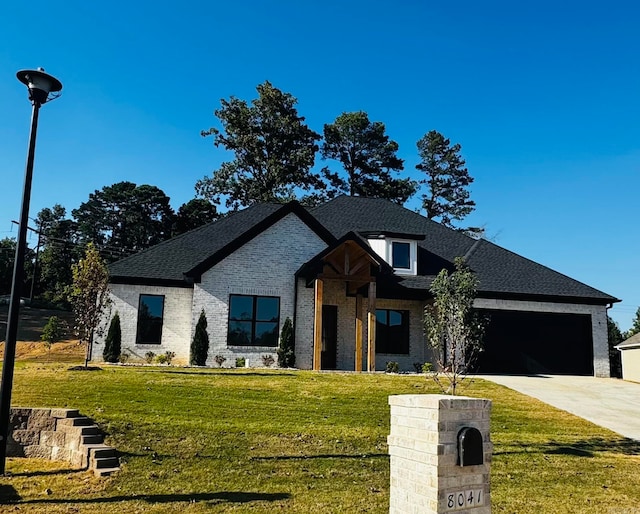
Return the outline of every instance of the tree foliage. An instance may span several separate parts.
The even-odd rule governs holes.
[[[103,360],[106,362],[115,363],[119,361],[121,350],[121,326],[119,314],[117,311],[111,320],[105,341],[105,346],[103,352]]]
[[[48,347],[64,339],[66,332],[64,322],[59,317],[54,315],[55,316],[50,316],[42,331],[41,340],[46,343]]]
[[[155,186],[147,185],[139,185],[124,181],[105,187],[90,194],[89,199],[71,212],[77,222],[78,230],[83,241],[93,243],[101,249],[108,248],[114,252],[113,259],[119,258],[140,251],[165,240],[171,236],[174,214],[169,203],[169,197],[161,190]]]
[[[439,132],[432,130],[423,136],[417,143],[418,152],[421,162],[415,167],[425,174],[426,178],[419,180],[420,184],[426,185],[427,191],[422,197],[423,205],[428,219],[434,219],[440,221],[443,225],[453,228],[453,222],[462,220],[475,209],[475,202],[470,199],[469,186],[474,180],[469,174],[468,170],[465,166],[465,161],[460,154],[461,146],[457,144],[453,144]]]
[[[173,234],[176,235],[186,232],[208,223],[216,219],[218,215],[216,206],[210,202],[204,199],[192,199],[181,206],[176,214]]]
[[[398,145],[385,134],[385,125],[380,122],[371,122],[364,111],[342,113],[333,123],[324,125],[324,142],[321,148],[321,154],[324,159],[333,159],[339,161],[344,169],[346,176],[339,173],[330,172],[327,167],[323,170],[331,188],[328,196],[339,194],[368,197],[383,198],[402,204],[415,192],[415,183],[409,179],[394,178],[391,172],[400,172],[403,168],[403,160],[397,157]]]
[[[287,317],[284,322],[281,332],[279,346],[277,350],[278,362],[278,366],[282,368],[290,368],[295,366],[295,357],[294,338],[293,327],[291,319]]]
[[[296,190],[311,191],[323,185],[318,175],[311,172],[320,135],[309,128],[304,122],[304,117],[299,116],[296,107],[297,100],[290,94],[283,92],[267,81],[257,86],[258,97],[250,103],[232,96],[229,100],[221,99],[221,108],[213,113],[220,121],[223,129],[211,128],[202,132],[202,136],[212,136],[214,144],[234,153],[234,160],[222,164],[212,177],[206,177],[196,183],[196,190],[201,196],[216,203],[220,203],[220,196],[226,197],[226,206],[234,210],[257,203],[274,201],[281,202],[296,198]]]
[[[76,264],[72,265],[72,275],[73,279],[69,294],[69,300],[72,306],[75,320],[75,330],[81,342],[85,343],[86,347],[85,368],[91,359],[91,355],[94,337],[98,329],[104,311],[109,304],[108,271],[94,244],[89,243],[86,249],[84,257]]]
[[[17,243],[15,239],[9,238],[0,239],[0,295],[10,294],[11,292],[14,266]],[[29,295],[29,288],[33,277],[34,253],[29,247],[25,251],[24,274],[23,281],[21,285],[21,296],[25,297]]]
[[[207,331],[207,327],[208,325],[204,309],[202,309],[196,327],[190,350],[190,365],[205,366],[209,349],[209,337]]]
[[[73,220],[66,218],[66,209],[59,204],[55,204],[52,208],[43,208],[36,217],[36,226],[40,233],[40,240],[42,247],[39,253],[37,275],[37,287],[36,291],[39,296],[48,302],[63,307],[68,307],[67,296],[67,289],[72,281],[71,266],[82,256],[78,246],[77,225]]]
[[[636,312],[633,319],[632,320],[632,325],[630,329],[624,334],[624,338],[626,339],[638,333],[640,333],[640,306],[636,311]]]
[[[620,330],[618,324],[607,315],[608,343],[609,351],[610,373],[612,377],[618,378],[622,378],[622,367],[620,351],[614,347],[625,340],[624,336]]]
[[[435,381],[444,392],[455,395],[468,374],[473,371],[478,356],[482,349],[482,339],[485,323],[472,308],[477,291],[478,279],[460,257],[455,260],[455,270],[450,274],[445,268],[439,273],[429,289],[434,297],[433,303],[425,307],[425,331],[427,342],[436,360],[437,367],[432,375]]]

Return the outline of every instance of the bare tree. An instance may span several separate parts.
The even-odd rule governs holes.
[[[464,262],[462,258],[456,258],[455,269],[451,274],[444,268],[438,275],[432,284],[430,290],[434,297],[433,303],[426,306],[424,320],[427,343],[432,350],[436,361],[432,376],[443,392],[455,395],[461,384],[472,370],[482,349],[482,339],[485,322],[473,309],[473,302],[477,293],[478,279]]]
[[[94,245],[90,243],[87,247],[84,257],[76,264],[72,266],[73,281],[69,293],[69,300],[72,305],[75,319],[75,331],[81,342],[86,343],[85,369],[92,357],[93,341],[101,321],[103,312],[110,304],[108,282],[109,277],[107,268]]]

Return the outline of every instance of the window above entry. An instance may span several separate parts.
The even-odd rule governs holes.
[[[372,249],[393,267],[395,273],[401,275],[417,275],[417,240],[399,237],[392,237],[388,235],[368,235],[368,242]]]

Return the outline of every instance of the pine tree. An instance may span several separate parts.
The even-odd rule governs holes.
[[[282,368],[287,368],[294,367],[295,363],[295,353],[293,331],[293,326],[291,320],[287,317],[283,325],[280,338],[280,344],[277,350],[278,360],[278,366]]]
[[[121,352],[121,326],[118,312],[116,312],[110,323],[110,324],[105,342],[105,346],[103,352],[103,358],[105,362],[113,363],[118,362]]]
[[[209,337],[207,331],[207,321],[204,309],[203,308],[196,326],[195,332],[191,346],[190,365],[202,366],[206,365],[209,348]]]

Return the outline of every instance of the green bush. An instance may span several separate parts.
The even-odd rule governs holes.
[[[278,362],[278,366],[282,368],[290,368],[295,366],[295,359],[294,336],[292,323],[289,317],[287,317],[283,325],[280,337],[280,343],[277,350]]]
[[[424,373],[428,373],[432,372],[433,368],[433,367],[432,363],[428,362],[427,362],[422,365],[422,372]]]
[[[175,352],[170,351],[166,351],[165,354],[165,360],[168,365],[171,365],[172,361],[172,360],[175,356],[176,355]]]
[[[105,362],[115,363],[119,360],[121,352],[121,328],[119,315],[117,311],[111,321],[105,341],[105,346],[103,352],[103,358]]]
[[[155,356],[155,353],[151,351],[149,351],[145,353],[145,362],[148,364],[152,364],[154,360]]]
[[[244,368],[246,363],[245,358],[243,357],[239,357],[237,358],[236,359],[236,368]]]
[[[386,363],[386,367],[385,372],[388,373],[399,373],[399,366],[398,362],[392,361],[390,361]]]
[[[167,363],[167,358],[165,354],[161,354],[156,357],[157,364],[163,364]]]
[[[207,321],[204,309],[202,309],[200,316],[195,329],[195,333],[191,344],[190,355],[190,365],[202,366],[206,365],[209,348],[209,339],[207,331]]]
[[[44,341],[49,350],[51,345],[62,340],[65,334],[64,326],[64,322],[56,316],[51,316],[48,320],[47,324],[44,326],[43,331],[41,335],[41,340]]]

